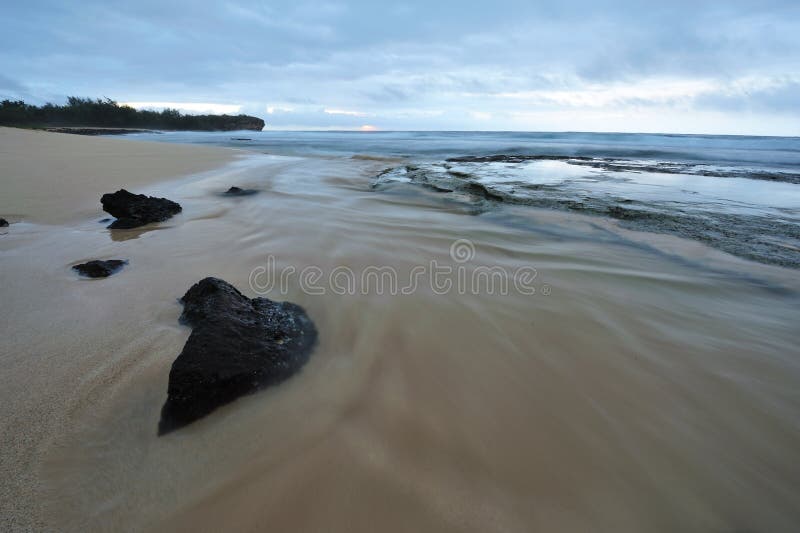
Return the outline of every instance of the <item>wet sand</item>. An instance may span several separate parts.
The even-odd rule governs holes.
[[[2,405],[0,472],[0,528],[42,526],[40,484],[41,454],[49,439],[67,426],[69,405],[87,401],[73,393],[80,382],[102,373],[98,368],[109,350],[107,324],[87,323],[79,317],[100,317],[92,313],[103,305],[74,292],[75,277],[68,267],[82,260],[103,256],[103,250],[80,247],[82,233],[106,232],[98,220],[109,216],[100,209],[100,195],[125,187],[137,193],[149,185],[225,165],[241,156],[237,150],[191,146],[171,146],[150,142],[130,142],[124,139],[90,138],[73,135],[0,127],[0,215],[13,225],[9,228],[0,228],[0,299],[3,303],[0,350]],[[126,297],[118,293],[107,296],[123,305]]]
[[[0,237],[0,272],[5,313],[1,324],[0,498],[4,530],[32,526],[50,530],[277,531],[793,531],[800,520],[800,410],[797,324],[800,284],[794,271],[747,262],[678,238],[625,231],[604,219],[512,206],[478,216],[432,192],[408,185],[376,193],[369,181],[386,164],[373,159],[283,158],[255,154],[193,176],[139,186],[136,191],[166,196],[183,204],[183,214],[148,231],[108,231],[95,222],[102,213],[70,208],[69,224],[21,224]],[[358,273],[371,266],[391,266],[404,281],[415,267],[435,261],[453,267],[537,268],[536,294],[434,291],[425,275],[411,294],[381,294],[374,289],[338,295],[323,281],[324,295],[302,290],[297,280],[266,295],[302,304],[319,327],[320,345],[302,372],[282,385],[239,400],[195,424],[159,439],[155,432],[170,365],[190,333],[178,324],[179,298],[192,283],[209,274],[224,278],[252,297],[251,274],[273,256],[278,268],[315,266],[327,274],[344,265]],[[129,258],[128,268],[106,280],[79,280],[68,266],[89,258]],[[450,248],[459,238],[471,241],[475,255],[462,264],[454,260]],[[261,191],[241,199],[218,196],[232,184]],[[141,153],[147,150],[136,141],[116,140]]]

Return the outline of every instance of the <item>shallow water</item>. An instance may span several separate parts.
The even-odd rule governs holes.
[[[665,171],[660,167],[645,167],[653,170],[608,169],[604,160],[559,160],[483,161],[453,161],[402,165],[382,171],[375,178],[373,186],[382,190],[396,183],[411,183],[425,186],[472,205],[479,212],[494,209],[499,202],[567,210],[617,219],[628,228],[670,234],[697,240],[736,255],[761,262],[800,269],[800,184],[769,180],[744,178],[741,170],[733,174],[709,176],[691,173],[695,168]]]
[[[28,318],[1,323],[5,343],[3,391],[10,402],[35,390],[51,408],[68,413],[29,467],[41,478],[43,494],[37,494],[42,522],[60,531],[108,530],[445,531],[794,531],[800,518],[800,411],[797,319],[800,315],[800,284],[796,271],[747,261],[677,237],[628,231],[610,219],[502,203],[476,215],[472,205],[409,183],[373,190],[374,177],[393,162],[332,156],[302,158],[254,155],[225,169],[143,190],[181,202],[184,213],[152,231],[109,231],[92,219],[74,227],[23,226],[1,240],[3,279],[15,279],[4,304]],[[319,327],[320,343],[306,368],[284,384],[238,400],[196,423],[159,439],[155,433],[170,366],[190,332],[178,324],[179,298],[199,278],[219,275],[252,297],[288,268],[295,268],[284,291],[279,283],[265,296],[302,304]],[[107,281],[76,280],[70,264],[93,257],[128,257],[131,265]],[[393,269],[399,289],[366,278],[370,266]],[[506,274],[508,291],[474,274],[481,266]],[[355,275],[355,289],[344,291],[331,274],[345,266]],[[218,196],[232,184],[261,191],[239,199]],[[434,282],[432,263],[451,270],[449,287]],[[70,376],[69,393],[58,397],[53,387],[58,376]],[[313,283],[299,278],[305,267],[317,267],[323,276]],[[425,269],[414,290],[402,293],[417,266]],[[21,410],[9,424],[32,423],[34,413]],[[517,287],[520,271],[536,274]]]
[[[376,176],[375,187],[398,181],[420,184],[445,193],[455,192],[459,199],[473,204],[476,212],[494,208],[494,203],[507,202],[574,211],[617,219],[630,229],[672,234],[695,240],[747,259],[793,268],[800,268],[800,137],[775,137],[586,133],[464,132],[249,132],[245,134],[172,132],[163,134],[141,134],[136,137],[154,140],[232,146],[271,153],[323,157],[348,157],[385,162],[386,167]]]
[[[133,134],[131,138],[170,142],[230,146],[283,155],[351,156],[356,155],[388,156],[435,160],[468,155],[515,154],[544,154],[627,159],[649,161],[669,161],[699,164],[767,168],[779,171],[796,172],[800,163],[800,137],[755,137],[741,136],[566,132],[560,133],[513,132],[389,132],[263,131],[259,132],[167,132],[155,134]]]

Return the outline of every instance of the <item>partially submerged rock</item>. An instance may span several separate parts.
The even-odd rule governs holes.
[[[707,164],[685,162],[641,160],[633,159],[551,154],[496,154],[492,155],[470,155],[446,159],[446,163],[504,163],[513,164],[537,161],[560,161],[573,165],[578,165],[611,172],[643,172],[669,174],[684,174],[723,178],[730,177],[744,178],[800,184],[800,173],[783,170],[774,171],[727,167],[721,168],[709,168]]]
[[[83,276],[93,278],[102,278],[107,277],[115,273],[124,267],[128,262],[124,260],[93,260],[86,263],[75,265],[71,268]]]
[[[223,194],[226,196],[247,196],[252,195],[257,193],[259,191],[252,189],[243,189],[236,186],[232,186]]]
[[[633,230],[671,234],[696,240],[734,255],[764,263],[800,269],[800,225],[792,214],[784,210],[777,216],[763,209],[729,209],[735,204],[699,202],[690,198],[680,201],[668,197],[636,198],[616,196],[605,186],[590,184],[606,182],[615,184],[630,179],[634,172],[650,172],[776,180],[787,182],[800,178],[800,174],[783,173],[772,176],[745,168],[726,168],[721,171],[707,171],[702,164],[691,163],[538,155],[496,155],[492,156],[467,156],[440,162],[405,165],[383,170],[374,179],[372,188],[378,190],[393,184],[412,183],[443,193],[445,201],[467,206],[470,214],[478,215],[497,208],[499,204],[525,205],[540,208],[559,209],[614,218],[620,226]],[[536,182],[538,171],[526,177],[524,163],[551,160],[592,169],[587,181],[581,177],[582,171],[578,170],[574,178],[550,179],[548,170],[542,169],[541,182]],[[514,169],[497,168],[498,163],[520,165]],[[696,194],[691,191],[681,191],[687,194]]]
[[[134,194],[122,189],[114,193],[104,194],[101,198],[103,209],[117,219],[108,227],[112,229],[126,229],[138,227],[151,223],[164,221],[183,210],[179,204],[165,198],[150,197],[143,194]]]
[[[557,161],[589,161],[593,158],[582,156],[558,155],[536,155],[514,154],[496,154],[487,156],[472,155],[457,157],[453,157],[446,160],[447,162],[462,163],[518,163],[532,161],[552,160]]]
[[[3,218],[0,218],[0,227],[5,227],[9,226],[9,225],[8,221]]]
[[[208,277],[193,285],[181,299],[184,309],[180,320],[192,327],[192,332],[183,349],[173,363],[169,374],[168,397],[162,409],[158,432],[162,435],[202,418],[217,408],[242,396],[283,381],[295,373],[307,362],[317,338],[317,331],[312,321],[300,306],[286,302],[274,302],[265,298],[249,299],[224,280]]]

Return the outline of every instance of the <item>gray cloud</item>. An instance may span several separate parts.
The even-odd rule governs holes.
[[[716,109],[728,112],[744,111],[751,112],[775,112],[796,115],[800,109],[800,80],[790,80],[777,80],[774,86],[744,90],[735,90],[712,94],[703,95],[697,98],[695,103],[702,108]]]
[[[34,0],[6,5],[0,24],[0,90],[43,101],[73,94],[112,97],[122,101],[185,101],[239,104],[243,109],[287,126],[352,127],[369,118],[381,127],[535,129],[560,126],[554,113],[581,110],[643,116],[642,110],[694,113],[727,113],[732,121],[739,110],[762,114],[762,123],[774,113],[794,121],[780,123],[800,134],[800,113],[795,96],[800,77],[800,4],[793,0],[676,1],[657,4],[618,0],[544,2],[538,1],[501,1],[475,6],[449,0],[437,2],[409,1],[389,6],[373,1],[187,1],[60,1]],[[661,81],[693,89],[665,96],[652,88]],[[517,119],[544,111],[556,122],[540,122]],[[563,129],[575,129],[582,117],[564,114]],[[324,108],[350,109],[361,115],[330,115]],[[265,114],[268,106],[294,109],[280,116]],[[529,98],[498,95],[536,93]],[[601,110],[591,99],[601,93]],[[623,88],[645,87],[640,94]],[[614,90],[621,90],[618,98],[607,96]],[[698,93],[695,84],[706,84]]]
[[[0,74],[0,98],[5,99],[23,99],[29,96],[29,90],[22,84],[4,75]]]

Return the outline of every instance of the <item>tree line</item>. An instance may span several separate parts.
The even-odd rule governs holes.
[[[96,127],[154,129],[165,130],[228,131],[240,129],[261,130],[265,124],[261,118],[245,115],[191,115],[183,114],[175,109],[165,109],[161,111],[140,110],[124,105],[120,105],[112,99],[96,99],[76,97],[69,97],[65,106],[49,103],[39,106],[28,104],[21,100],[12,101],[7,99],[0,102],[0,125],[23,127]]]

